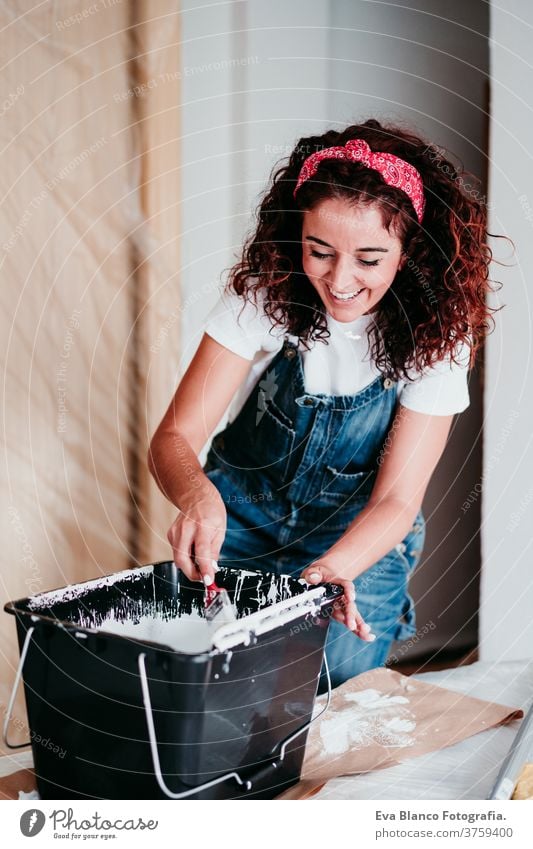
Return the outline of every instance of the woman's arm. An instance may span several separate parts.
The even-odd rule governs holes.
[[[436,416],[415,412],[399,404],[395,417],[381,455],[381,463],[369,502],[333,546],[303,572],[302,577],[312,583],[339,578],[352,580],[378,561],[407,535],[420,508],[428,484],[445,447],[453,416]]]
[[[197,457],[221,419],[237,389],[245,378],[251,366],[251,361],[239,356],[204,334],[198,349],[181,381],[173,398],[151,441],[148,453],[148,467],[161,491],[181,512],[169,531],[168,537],[173,549],[175,562],[192,578],[198,564],[202,575],[212,575],[212,560],[217,559],[225,534],[226,511],[217,489],[204,473]]]
[[[219,422],[236,392],[250,370],[251,361],[236,354],[204,333],[200,345],[181,380],[174,396],[153,438],[156,441],[162,433],[179,431],[187,438],[191,446],[197,453],[201,451]]]

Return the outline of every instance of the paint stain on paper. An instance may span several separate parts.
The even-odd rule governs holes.
[[[415,716],[409,709],[409,699],[402,696],[392,696],[374,689],[369,689],[349,694],[343,696],[344,705],[324,718],[320,725],[322,748],[321,756],[325,758],[334,755],[340,755],[348,751],[374,745],[396,748],[413,746],[415,742],[413,734],[416,728]]]

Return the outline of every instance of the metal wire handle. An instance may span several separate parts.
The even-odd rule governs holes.
[[[22,671],[28,650],[30,641],[35,628],[34,625],[28,629],[23,645],[11,694],[9,701],[3,726],[3,741],[8,748],[14,750],[27,747],[31,744],[31,740],[21,744],[11,744],[8,739],[9,724],[11,720],[13,707],[22,675]]]
[[[251,782],[242,780],[237,772],[231,772],[203,784],[198,787],[179,793],[175,793],[169,789],[162,775],[158,750],[158,746],[152,712],[150,695],[145,664],[146,653],[140,653],[138,660],[138,665],[149,738],[155,775],[160,788],[170,799],[182,799],[195,794],[230,779],[235,779],[237,783],[247,789],[251,789]]]
[[[323,661],[328,685],[326,703],[323,709],[303,727],[287,738],[283,741],[280,747],[279,763],[285,758],[285,751],[288,745],[295,739],[309,729],[311,725],[323,716],[330,706],[332,690],[329,667],[325,653],[324,652]]]
[[[238,772],[233,771],[181,793],[175,793],[169,789],[162,775],[158,750],[158,745],[152,711],[150,694],[145,663],[146,653],[141,653],[138,658],[138,666],[150,744],[155,776],[160,788],[170,799],[182,799],[196,794],[225,781],[233,779],[245,790],[250,790],[254,783],[249,779],[242,779]],[[295,732],[287,737],[280,745],[278,757],[273,759],[270,765],[275,768],[283,761],[288,745],[308,730],[313,723],[320,719],[330,706],[331,698],[331,681],[328,663],[324,653],[324,664],[328,686],[326,704],[320,713]]]

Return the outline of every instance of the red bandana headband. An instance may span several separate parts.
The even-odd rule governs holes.
[[[317,152],[307,157],[303,164],[293,194],[294,198],[300,185],[314,175],[320,162],[325,159],[343,159],[362,163],[366,166],[379,172],[386,183],[391,186],[401,189],[409,198],[415,210],[419,223],[422,223],[425,201],[422,178],[416,168],[404,160],[392,154],[381,152],[372,152],[367,142],[361,139],[351,139],[343,146],[330,147]]]

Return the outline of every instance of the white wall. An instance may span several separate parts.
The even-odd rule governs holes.
[[[282,155],[287,155],[297,134],[315,123],[322,127],[326,117],[327,88],[327,59],[306,61],[285,58],[304,50],[314,56],[326,56],[329,4],[306,0],[230,3],[223,0],[200,9],[185,10],[182,14],[183,168],[183,260],[182,275],[184,344],[182,370],[197,348],[202,321],[208,308],[213,304],[225,270],[237,257],[259,194],[266,184],[271,167]],[[302,42],[301,23],[305,20],[310,29]]]
[[[509,235],[517,246],[513,268],[493,267],[493,275],[503,282],[503,288],[493,302],[506,304],[496,318],[496,332],[490,337],[487,348],[485,396],[482,537],[483,554],[480,639],[481,657],[485,660],[509,660],[533,656],[533,570],[532,565],[533,473],[533,381],[531,339],[531,305],[530,278],[533,265],[533,176],[531,147],[533,132],[531,41],[533,34],[533,8],[528,0],[508,0],[504,9],[495,4],[491,13],[491,118],[489,198],[494,207],[491,217],[491,231]],[[498,258],[510,258],[511,246],[494,241],[493,248]]]

